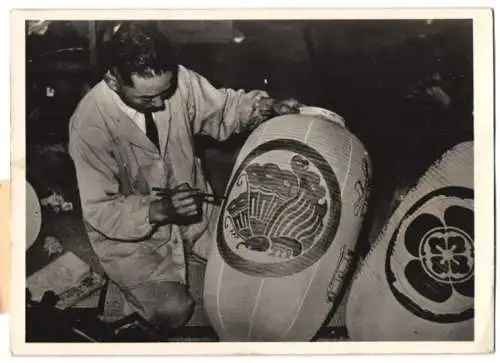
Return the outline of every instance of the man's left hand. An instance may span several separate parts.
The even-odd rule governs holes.
[[[303,105],[300,102],[294,99],[291,99],[279,101],[272,98],[262,98],[259,102],[259,111],[262,116],[266,118],[276,117],[276,116],[288,114],[295,114],[299,112],[299,108]]]

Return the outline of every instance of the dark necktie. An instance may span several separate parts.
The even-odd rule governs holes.
[[[151,112],[147,112],[143,114],[145,115],[146,133],[147,137],[151,140],[156,147],[160,150],[158,131]]]

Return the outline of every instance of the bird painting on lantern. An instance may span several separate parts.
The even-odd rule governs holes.
[[[274,150],[261,155],[253,160],[245,169],[229,195],[227,207],[224,213],[224,237],[233,252],[246,260],[250,260],[259,263],[270,263],[290,260],[302,255],[314,245],[317,236],[321,234],[325,226],[324,220],[328,210],[329,194],[320,170],[304,156],[286,150]],[[264,162],[271,159],[275,162]]]

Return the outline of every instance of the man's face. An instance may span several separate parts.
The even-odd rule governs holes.
[[[120,82],[118,93],[124,102],[131,107],[141,112],[153,112],[163,110],[165,107],[164,101],[172,96],[175,92],[177,85],[176,75],[172,72],[167,72],[145,78],[134,74],[131,75],[132,85],[128,85]]]

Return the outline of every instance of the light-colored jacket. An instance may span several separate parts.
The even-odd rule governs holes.
[[[217,140],[224,140],[261,119],[256,106],[256,100],[268,94],[262,91],[246,92],[242,90],[216,89],[204,78],[195,72],[180,65],[178,87],[174,95],[167,101],[165,110],[155,114],[160,138],[161,155],[142,131],[113,100],[113,92],[103,80],[89,91],[79,104],[70,121],[69,132],[69,151],[75,165],[84,220],[91,243],[105,269],[116,275],[131,274],[123,269],[135,265],[127,263],[135,260],[139,263],[144,251],[168,247],[167,256],[160,271],[155,272],[164,280],[184,280],[184,249],[187,245],[204,258],[212,240],[211,230],[214,219],[214,208],[208,203],[203,204],[203,220],[199,223],[188,226],[167,225],[154,229],[148,218],[152,187],[174,187],[184,182],[209,193],[211,189],[203,174],[200,160],[195,156],[194,139],[195,134],[209,135]],[[129,285],[135,282],[127,280],[124,284]]]

